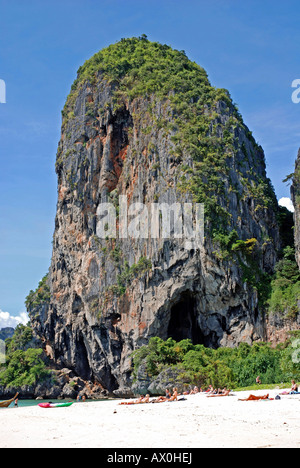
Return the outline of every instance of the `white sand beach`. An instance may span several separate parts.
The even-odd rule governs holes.
[[[300,395],[283,395],[280,400],[258,401],[239,401],[239,398],[247,398],[250,393],[257,395],[269,394],[272,399],[278,394],[279,390],[262,390],[257,391],[235,392],[233,396],[209,398],[203,393],[187,396],[185,401],[152,404],[128,405],[118,405],[120,401],[86,402],[78,402],[67,408],[44,409],[37,406],[0,409],[0,448],[176,448],[233,448],[280,447],[293,448],[300,447]]]

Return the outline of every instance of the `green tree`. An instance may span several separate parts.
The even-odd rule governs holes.
[[[268,302],[269,306],[269,312],[275,312],[280,313],[285,316],[294,318],[299,312],[299,308],[298,304],[300,299],[300,272],[297,264],[295,260],[295,253],[293,247],[287,246],[283,251],[283,258],[277,263],[274,277],[271,283],[271,295]]]

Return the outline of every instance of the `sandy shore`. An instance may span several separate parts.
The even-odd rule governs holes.
[[[261,401],[239,401],[238,398],[245,398],[251,393],[258,395],[270,394],[270,398],[278,394],[278,390],[262,390],[250,392],[235,392],[233,396],[214,398],[207,398],[204,393],[188,396],[186,401],[125,406],[116,401],[74,403],[70,408],[45,409],[38,407],[27,407],[0,409],[0,448],[59,448],[203,448],[226,447],[230,448],[251,447],[300,447],[300,395],[281,396],[281,400]]]

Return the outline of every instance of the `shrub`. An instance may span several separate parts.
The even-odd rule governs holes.
[[[300,272],[297,264],[295,260],[295,256],[294,249],[288,245],[283,252],[283,258],[276,264],[276,272],[271,284],[271,295],[268,302],[269,306],[269,312],[278,312],[287,317],[294,318],[299,312],[300,284]]]
[[[51,373],[47,369],[43,357],[43,350],[40,348],[33,348],[29,347],[32,340],[32,332],[30,328],[23,325],[18,325],[12,338],[6,340],[7,353],[6,354],[6,361],[5,365],[0,366],[0,384],[6,387],[20,387],[24,385],[33,385],[45,379]]]
[[[213,349],[207,348],[202,345],[193,345],[190,340],[183,340],[178,343],[171,338],[165,341],[157,337],[149,339],[149,344],[141,347],[133,353],[133,375],[135,379],[138,374],[138,369],[141,364],[146,364],[146,370],[153,381],[159,374],[169,368],[181,369],[182,384],[186,385],[187,376],[191,385],[207,386],[211,384],[215,387],[240,387],[252,385],[255,381],[256,376],[260,375],[262,382],[266,384],[273,383],[280,383],[298,375],[300,371],[299,364],[290,365],[290,358],[293,348],[289,343],[273,348],[267,343],[256,343],[251,346],[246,343],[242,343],[236,348],[223,348]]]

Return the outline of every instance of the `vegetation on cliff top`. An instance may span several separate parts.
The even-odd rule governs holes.
[[[122,39],[97,53],[79,68],[77,78],[73,84],[63,112],[64,120],[74,113],[74,104],[82,86],[87,82],[93,86],[102,79],[106,80],[112,87],[114,99],[114,107],[118,108],[138,97],[148,98],[153,96],[162,101],[168,100],[172,109],[172,141],[174,145],[174,154],[180,163],[183,152],[193,158],[193,167],[181,165],[180,191],[193,194],[195,201],[205,204],[207,223],[219,231],[222,227],[227,233],[231,217],[226,192],[233,191],[239,196],[255,199],[257,209],[277,206],[274,190],[269,179],[258,175],[255,170],[255,164],[265,167],[263,150],[255,141],[250,131],[244,124],[241,116],[232,100],[228,91],[224,89],[217,89],[211,85],[204,69],[187,57],[184,51],[173,50],[170,46],[150,41],[144,35],[138,38]],[[228,159],[240,154],[236,160],[237,170],[242,174],[246,161],[250,162],[246,178],[244,178],[242,195],[230,179]],[[250,146],[239,140],[238,135],[241,128],[247,137]],[[153,120],[152,125],[158,124]]]

